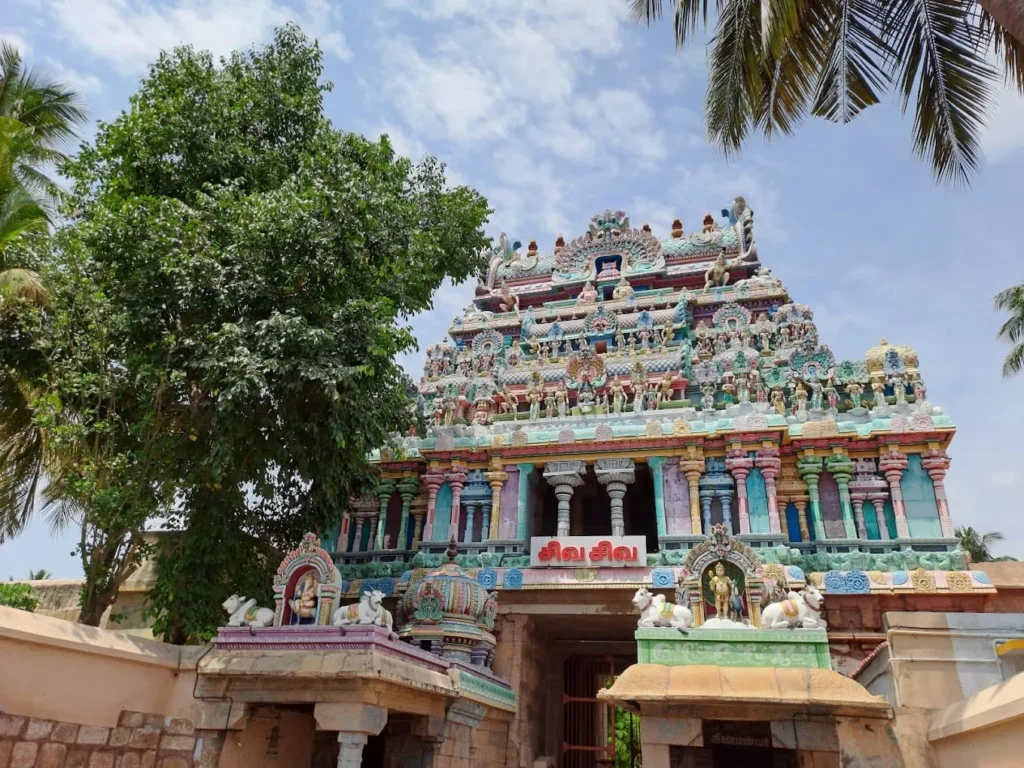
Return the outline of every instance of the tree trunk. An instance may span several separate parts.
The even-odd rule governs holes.
[[[87,596],[82,606],[78,622],[85,625],[98,627],[106,610],[115,602],[117,595],[117,590],[97,592]]]
[[[978,0],[979,5],[983,8],[1004,28],[1019,42],[1024,43],[1024,0]]]

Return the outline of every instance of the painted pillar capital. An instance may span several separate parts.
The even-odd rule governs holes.
[[[927,472],[933,483],[942,534],[945,537],[953,538],[955,534],[951,519],[947,498],[944,486],[944,478],[951,462],[949,457],[944,451],[932,446],[927,453],[922,456],[922,465]]]
[[[705,468],[705,463],[702,448],[694,445],[688,445],[684,454],[679,458],[679,471],[686,479],[688,484],[691,528],[691,532],[698,535],[702,532],[701,515],[701,503],[698,488],[699,479]]]
[[[582,474],[587,470],[584,461],[554,461],[547,464],[544,471],[544,476],[548,483],[554,487],[556,497],[558,501],[557,526],[557,536],[567,536],[570,532],[570,501],[575,488],[583,484]]]
[[[807,486],[810,505],[810,515],[816,539],[821,540],[826,538],[819,498],[818,484],[823,468],[823,457],[811,454],[805,454],[797,458],[796,468],[798,473]]]
[[[610,500],[610,525],[613,536],[620,536],[624,535],[623,499],[626,492],[626,485],[635,482],[635,464],[633,459],[615,458],[597,459],[595,463],[595,472],[598,482],[605,486]]]
[[[736,482],[737,503],[740,533],[745,534],[750,532],[748,499],[747,497],[746,479],[754,465],[754,460],[748,456],[748,452],[740,448],[732,448],[726,455],[726,467],[733,476]]]
[[[908,457],[894,446],[889,446],[880,454],[879,467],[889,484],[897,530],[897,538],[909,538],[910,534],[901,487],[902,476],[908,465]]]
[[[776,479],[781,469],[782,464],[778,448],[774,446],[765,446],[757,451],[754,460],[754,464],[760,471],[765,481],[769,519],[770,531],[774,533],[785,532],[783,528],[784,516],[780,516],[777,494]]]

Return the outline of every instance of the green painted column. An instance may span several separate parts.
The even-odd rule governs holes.
[[[651,469],[654,488],[654,496],[656,513],[657,531],[659,537],[667,535],[667,524],[664,500],[663,473],[663,465],[666,459],[663,457],[651,457],[647,459],[647,464]]]
[[[528,498],[529,486],[529,477],[534,468],[534,464],[530,463],[518,464],[519,472],[519,483],[517,503],[517,538],[525,541],[527,533]]]
[[[824,527],[819,495],[818,484],[823,468],[823,459],[819,456],[800,456],[797,462],[797,471],[807,486],[810,503],[810,513],[812,526],[814,530],[816,540],[822,540],[826,538]]]
[[[376,489],[376,493],[379,503],[379,512],[376,536],[376,541],[371,543],[371,548],[378,550],[382,550],[387,520],[387,508],[389,504],[391,495],[395,488],[395,480],[385,479],[378,483]]]
[[[849,483],[855,468],[854,463],[844,454],[835,454],[826,458],[825,465],[836,481],[839,491],[841,505],[846,537],[852,539],[858,538],[856,525],[849,488]]]
[[[395,543],[397,549],[403,550],[407,548],[409,539],[408,531],[410,510],[412,501],[418,492],[419,482],[418,478],[414,477],[405,477],[397,484],[397,488],[402,500],[402,510],[398,536],[399,540]]]

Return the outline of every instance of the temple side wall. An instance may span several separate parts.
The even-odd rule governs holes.
[[[554,694],[562,688],[546,674],[551,660],[551,649],[546,646],[543,634],[537,630],[528,616],[517,614],[501,614],[497,628],[501,635],[497,645],[494,663],[494,672],[509,682],[518,695],[518,710],[507,726],[507,741],[505,761],[500,764],[516,768],[532,768],[534,760],[545,753],[545,743],[561,739],[560,718],[557,733],[552,725],[546,729],[545,724],[550,714],[547,710],[550,700],[561,704],[560,697]]]
[[[1021,765],[1021,735],[1024,728],[1024,718],[978,731],[974,731],[957,738],[946,739],[934,744],[938,767],[943,768],[1012,768]]]

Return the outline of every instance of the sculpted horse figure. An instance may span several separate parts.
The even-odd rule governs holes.
[[[393,626],[392,614],[382,606],[382,601],[385,596],[382,591],[374,589],[363,592],[359,602],[344,606],[340,606],[333,614],[332,621],[333,626],[344,626],[354,624],[374,624],[391,630]]]
[[[638,628],[644,628],[662,626],[683,629],[691,627],[693,623],[693,613],[685,606],[672,603],[667,601],[664,595],[652,594],[644,586],[637,590],[632,600],[633,605],[641,611]]]
[[[228,626],[236,627],[240,626],[261,627],[267,627],[273,624],[275,614],[272,609],[255,606],[256,599],[248,599],[244,596],[232,595],[222,603],[222,607],[229,615]]]
[[[788,599],[766,606],[762,611],[762,628],[771,629],[802,628],[826,628],[827,624],[824,618],[820,616],[819,611],[824,599],[819,590],[813,586],[807,586],[801,593],[789,592]]]

